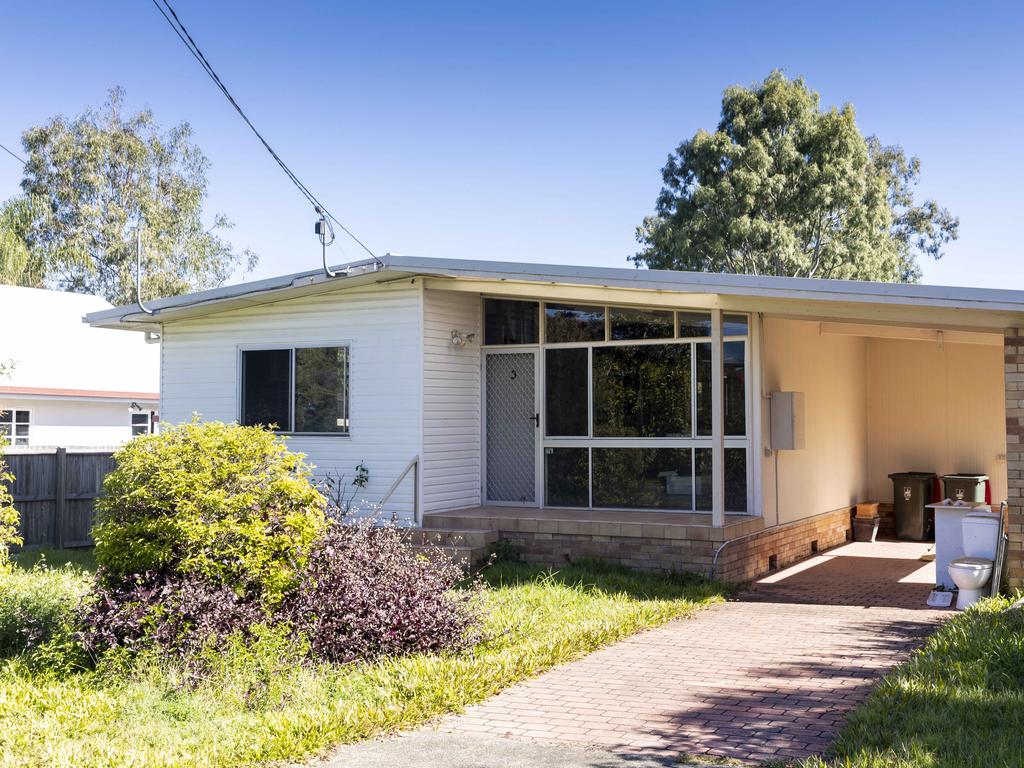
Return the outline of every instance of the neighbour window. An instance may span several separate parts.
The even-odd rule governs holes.
[[[131,415],[131,433],[133,437],[152,433],[154,420],[152,412],[133,412]]]
[[[0,410],[0,436],[4,437],[11,446],[28,446],[30,437],[30,412],[26,410]]]
[[[349,434],[348,371],[348,349],[344,347],[300,347],[287,349],[247,350],[242,352],[242,395],[241,424],[272,426],[281,431],[301,433]]]

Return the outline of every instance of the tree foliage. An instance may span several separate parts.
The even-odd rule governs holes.
[[[6,438],[0,434],[0,574],[10,571],[10,547],[24,543],[19,534],[20,524],[20,515],[14,506],[11,488],[15,479],[3,458],[3,450],[6,445]]]
[[[916,203],[913,192],[920,173],[920,162],[897,146],[885,146],[875,137],[864,137],[857,126],[852,105],[821,111],[818,95],[801,79],[790,80],[777,70],[761,83],[750,87],[732,86],[724,92],[720,121],[714,134],[701,130],[672,153],[662,171],[663,184],[654,215],[647,217],[636,232],[643,249],[630,258],[640,267],[787,276],[888,281],[917,281],[920,277],[919,255],[940,259],[944,245],[957,237],[958,219],[932,200]]]
[[[136,229],[143,228],[143,294],[147,297],[174,295],[221,285],[238,267],[251,268],[257,259],[250,251],[236,252],[220,233],[232,225],[224,215],[216,214],[210,227],[203,226],[202,209],[207,193],[208,160],[192,140],[192,129],[184,122],[162,131],[148,108],[130,115],[123,111],[123,91],[115,87],[101,110],[90,109],[72,121],[60,115],[24,133],[22,141],[28,157],[21,186],[30,209],[30,226],[20,228],[23,251],[5,249],[0,265],[8,258],[35,259],[43,268],[46,284],[65,290],[97,294],[118,305],[135,300]],[[0,271],[0,280],[22,282]]]
[[[42,287],[45,276],[45,269],[40,252],[27,245],[34,222],[42,220],[46,210],[40,199],[26,196],[18,196],[0,204],[0,284],[16,285],[30,287]]]

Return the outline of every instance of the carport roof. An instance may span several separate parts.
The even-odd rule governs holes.
[[[157,329],[161,323],[349,287],[420,277],[487,283],[534,284],[541,296],[546,292],[543,286],[571,286],[685,294],[709,294],[733,297],[752,297],[774,300],[913,307],[973,310],[1000,316],[1004,322],[1024,323],[1024,291],[941,286],[694,272],[417,257],[388,254],[376,260],[362,260],[331,268],[340,274],[332,279],[317,269],[146,302],[152,314],[145,313],[135,304],[87,314],[84,321],[98,327],[144,329]]]

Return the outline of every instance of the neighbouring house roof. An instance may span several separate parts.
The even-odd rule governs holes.
[[[332,268],[343,273],[333,279],[318,269],[148,302],[153,315],[146,315],[135,305],[91,312],[84,319],[95,326],[109,328],[157,329],[161,323],[310,294],[412,277],[479,282],[482,292],[495,293],[495,286],[528,286],[519,295],[555,296],[560,286],[648,293],[652,304],[664,303],[655,297],[683,294],[720,297],[717,306],[728,309],[757,304],[783,314],[801,305],[840,305],[846,309],[831,309],[826,314],[831,317],[892,322],[900,319],[936,322],[936,310],[949,310],[945,316],[963,318],[970,313],[985,313],[984,323],[975,317],[967,324],[976,327],[987,323],[990,329],[1024,325],[1024,291],[957,287],[656,270],[412,257],[388,254],[377,261],[364,260]],[[869,307],[919,308],[930,312],[878,313]]]
[[[0,364],[10,360],[15,364],[11,375],[0,379],[0,391],[12,396],[19,390],[50,391],[47,397],[56,397],[55,392],[124,393],[145,394],[150,399],[159,389],[159,347],[145,342],[141,335],[84,325],[81,318],[87,314],[109,310],[112,305],[101,297],[50,290],[0,285]]]
[[[127,402],[140,402],[155,403],[159,401],[159,392],[119,391],[37,387],[0,386],[0,396],[30,399],[64,399]]]

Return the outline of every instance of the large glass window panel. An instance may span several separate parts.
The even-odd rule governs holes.
[[[273,425],[282,430],[290,430],[290,383],[291,349],[277,350],[252,350],[242,352],[242,424],[247,425]]]
[[[746,434],[745,425],[745,389],[746,385],[745,368],[745,341],[728,341],[723,343],[723,357],[724,379],[723,386],[724,432],[727,436],[742,436]]]
[[[546,317],[545,324],[545,341],[549,343],[605,341],[605,316],[604,307],[577,306],[560,304],[545,304]]]
[[[546,434],[550,436],[586,436],[588,432],[588,348],[560,348],[545,350],[545,424]]]
[[[674,334],[674,320],[672,311],[619,308],[611,307],[609,311],[610,329],[610,339],[616,340],[659,339],[672,338]]]
[[[693,509],[693,484],[691,460],[691,450],[686,448],[593,448],[593,506],[598,507],[688,510]]]
[[[696,354],[696,428],[696,435],[701,436],[708,436],[712,434],[712,365],[711,354],[712,350],[710,342],[695,344]]]
[[[295,431],[326,433],[332,432],[345,433],[349,431],[347,395],[347,382],[346,349],[342,347],[320,347],[316,348],[296,348],[295,353]]]
[[[549,447],[544,450],[545,458],[545,470],[546,506],[565,507],[587,507],[589,503],[589,449],[581,447],[565,447],[555,448]]]
[[[490,345],[515,344],[536,344],[539,340],[539,302],[493,299],[484,299],[484,343]]]
[[[742,436],[746,434],[745,424],[746,410],[745,341],[728,341],[723,343],[723,386],[724,434],[730,436]],[[698,436],[708,436],[712,434],[712,375],[711,342],[696,344],[697,392],[697,415],[696,419]]]
[[[679,329],[680,337],[690,338],[695,337],[711,337],[711,316],[709,313],[691,312],[678,312],[679,324]]]
[[[724,504],[726,512],[743,513],[747,512],[747,489],[746,448],[724,448]],[[695,510],[707,512],[712,510],[712,448],[697,448],[695,452],[695,475],[694,480],[696,501]]]
[[[713,498],[712,481],[712,448],[697,448],[695,452],[694,491],[695,497],[695,509],[699,511],[708,512],[712,511]]]
[[[594,435],[600,437],[690,437],[692,433],[690,345],[686,344],[598,347],[593,349]]]
[[[724,448],[724,503],[726,512],[747,513],[747,469],[746,462],[747,450],[743,448]]]

